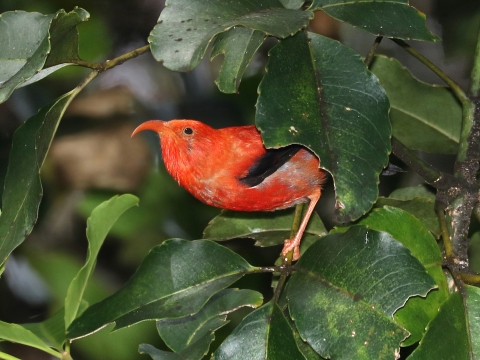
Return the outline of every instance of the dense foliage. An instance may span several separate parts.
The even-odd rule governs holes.
[[[42,323],[18,324],[0,322],[0,338],[37,348],[61,359],[69,359],[76,340],[113,323],[118,330],[148,320],[155,321],[159,335],[170,351],[139,343],[139,352],[157,359],[201,359],[209,353],[216,331],[228,323],[227,315],[245,307],[254,308],[211,354],[214,359],[398,359],[401,347],[413,346],[409,359],[472,359],[480,357],[480,325],[477,314],[480,301],[480,277],[469,268],[467,250],[471,215],[478,212],[478,185],[476,179],[479,155],[480,97],[480,49],[475,58],[471,89],[467,92],[404,40],[435,42],[441,39],[426,28],[424,15],[404,1],[284,0],[249,1],[245,0],[169,0],[148,38],[149,44],[100,64],[80,59],[77,26],[89,20],[89,13],[82,8],[45,15],[25,11],[6,12],[0,15],[0,102],[6,101],[16,89],[40,80],[61,68],[74,65],[88,68],[90,72],[76,88],[44,106],[15,131],[3,193],[0,221],[0,257],[3,268],[10,255],[31,232],[35,225],[43,192],[40,173],[62,117],[74,98],[99,74],[149,51],[156,60],[172,71],[185,72],[197,67],[211,46],[211,59],[223,55],[223,61],[216,83],[220,92],[236,94],[247,66],[264,42],[274,40],[258,91],[255,120],[267,148],[302,143],[320,158],[321,167],[330,173],[335,189],[335,227],[327,230],[318,215],[313,216],[305,234],[300,260],[293,265],[290,257],[255,267],[221,241],[238,238],[253,238],[260,247],[279,245],[295,231],[304,207],[264,214],[223,211],[208,224],[202,239],[192,241],[176,238],[166,240],[153,248],[123,288],[96,304],[85,303],[84,292],[94,269],[101,246],[117,219],[140,200],[131,194],[115,196],[94,209],[87,222],[88,252],[86,262],[69,285],[63,309]],[[377,36],[366,58],[334,39],[308,31],[308,25],[318,11]],[[383,38],[389,38],[436,73],[449,87],[440,87],[420,82],[394,58],[374,55]],[[431,186],[399,188],[388,197],[379,197],[378,187],[380,174],[396,171],[388,162],[391,151]],[[265,299],[258,291],[230,287],[240,279],[258,273],[272,273],[273,297]],[[418,156],[415,151],[456,154],[454,174],[440,172]],[[0,358],[15,359],[4,352]]]

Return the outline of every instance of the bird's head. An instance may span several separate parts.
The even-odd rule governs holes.
[[[199,159],[202,157],[202,153],[206,154],[211,152],[216,138],[215,134],[216,130],[205,124],[195,120],[173,120],[169,121],[151,120],[139,125],[132,134],[133,136],[142,131],[149,130],[156,132],[159,136],[161,140],[162,151],[164,159],[167,163],[169,159],[178,161],[180,157],[185,160],[192,155]]]

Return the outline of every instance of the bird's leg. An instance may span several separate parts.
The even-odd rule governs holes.
[[[293,257],[293,261],[300,259],[300,250],[299,246],[305,230],[315,207],[320,197],[321,193],[320,187],[313,194],[309,196],[310,202],[307,210],[305,215],[295,236],[293,239],[286,239],[284,242],[284,247],[281,252],[283,259],[292,249],[294,252]]]

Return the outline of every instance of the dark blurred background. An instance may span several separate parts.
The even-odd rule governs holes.
[[[85,260],[87,245],[85,234],[86,219],[96,205],[116,194],[130,192],[140,197],[140,206],[128,211],[114,227],[100,254],[96,271],[87,290],[86,299],[91,303],[101,300],[123,285],[152,247],[169,238],[199,239],[206,224],[220,211],[202,204],[177,185],[164,169],[156,138],[150,133],[130,139],[130,134],[138,123],[151,119],[190,118],[200,120],[216,127],[253,123],[258,84],[262,77],[268,51],[277,41],[270,38],[261,48],[246,71],[238,94],[226,95],[219,92],[214,82],[222,59],[217,58],[212,62],[206,59],[191,73],[175,73],[165,69],[148,53],[100,75],[74,100],[64,116],[42,172],[44,194],[38,222],[32,234],[13,254],[0,281],[0,320],[19,323],[42,321],[62,307],[68,285]],[[80,25],[80,55],[88,61],[103,61],[147,44],[146,40],[164,6],[164,0],[117,1],[65,0],[60,1],[0,0],[0,12],[19,10],[53,13],[62,8],[70,12],[76,5],[90,12],[90,21]],[[409,3],[427,14],[427,26],[445,41],[433,44],[412,41],[413,45],[464,87],[468,88],[471,65],[480,19],[480,2],[476,0],[416,0]],[[0,105],[0,186],[2,190],[14,130],[42,106],[75,87],[88,72],[83,68],[66,67],[41,81],[17,90],[7,102]],[[108,329],[73,343],[72,350],[73,359],[147,359],[137,353],[138,343],[148,343],[164,348],[156,332],[154,322],[146,322],[111,334]],[[340,40],[365,56],[374,40],[374,36],[335,21],[319,11],[310,26],[310,30]],[[253,241],[241,240],[226,243],[255,265],[271,265],[277,257],[281,247],[261,249],[253,247]],[[430,83],[442,83],[431,72],[388,40],[383,40],[379,52],[396,57],[419,78]],[[422,180],[413,173],[381,178],[380,193],[386,197],[394,188],[420,184]],[[334,201],[333,186],[330,180],[317,209],[328,227],[333,227],[332,214]],[[267,300],[271,295],[269,275],[252,275],[237,284],[263,292]],[[1,350],[23,359],[49,359],[49,355],[21,346],[4,343]],[[451,171],[454,157],[421,154],[443,171]],[[238,323],[239,315],[233,314],[229,331]],[[392,155],[391,163],[402,166]],[[219,341],[225,335],[218,333]]]

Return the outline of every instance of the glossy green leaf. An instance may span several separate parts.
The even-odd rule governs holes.
[[[468,330],[471,347],[472,354],[474,359],[480,359],[480,323],[479,319],[480,311],[480,288],[475,286],[465,285],[466,294],[467,294],[465,302],[467,317]]]
[[[239,25],[271,35],[282,38],[292,35],[308,25],[309,21],[313,16],[313,12],[284,8],[280,0],[268,0],[249,2],[238,0],[233,0],[226,2],[222,0],[212,0],[207,2],[186,0],[169,0],[149,38],[153,55],[157,61],[161,61],[167,68],[177,71],[189,71],[196,67],[203,57],[210,42],[214,36],[227,30],[234,26]]]
[[[214,295],[197,314],[183,318],[177,319],[166,319],[157,321],[157,329],[161,337],[167,345],[176,353],[180,354],[192,347],[201,348],[194,344],[199,341],[202,344],[206,345],[202,352],[207,353],[210,343],[206,343],[205,338],[219,328],[227,324],[226,315],[242,307],[247,306],[255,308],[261,305],[263,301],[263,296],[258,292],[251,290],[225,289]]]
[[[270,148],[283,146],[293,143],[303,144],[315,152],[320,158],[321,167],[329,171],[333,176],[336,192],[336,208],[339,222],[357,219],[371,208],[378,195],[378,176],[387,163],[390,150],[390,124],[388,118],[389,102],[376,77],[368,71],[358,53],[334,40],[318,35],[302,32],[292,37],[283,40],[271,50],[266,74],[259,88],[259,96],[257,105],[256,122],[266,146]]]
[[[0,351],[0,359],[9,360],[22,360],[16,357],[5,353]]]
[[[224,247],[213,242],[204,240],[190,241],[178,239],[166,240],[162,245],[154,247],[142,263],[137,271],[122,289],[99,303],[93,305],[84,312],[81,317],[76,319],[67,331],[67,337],[73,339],[86,335],[110,323],[115,322],[118,329],[145,320],[183,317],[197,313],[214,294],[237,280],[246,273],[255,269],[238,255]]]
[[[427,273],[422,265],[403,245],[392,238],[388,233],[375,231],[360,225],[351,227],[347,232],[327,235],[315,243],[305,252],[296,265],[297,271],[288,282],[287,293],[290,313],[302,337],[323,357],[342,359],[393,359],[398,352],[400,342],[408,336],[408,332],[393,321],[393,315],[410,297],[418,295],[425,296],[435,285],[434,281]]]
[[[179,353],[174,353],[157,349],[151,345],[147,344],[139,344],[139,353],[148,355],[154,360],[199,360],[203,358],[206,354],[204,350],[205,348],[208,349],[211,343],[214,339],[213,333],[210,333],[203,336],[203,337],[187,348]]]
[[[451,90],[446,87],[427,84],[416,79],[398,60],[381,56],[377,56],[371,66],[371,70],[379,79],[381,84],[387,93],[391,106],[390,119],[391,117],[393,135],[396,137],[410,149],[436,153],[457,153],[462,119],[462,107]]]
[[[29,13],[22,11],[17,11],[13,12],[6,12],[0,15],[0,103],[6,101],[14,90],[24,82],[32,77],[38,71],[42,69],[50,50],[50,43],[48,37],[48,32],[51,21],[55,15],[44,15],[37,13]]]
[[[304,4],[305,0],[280,0],[284,7],[288,9],[299,9]]]
[[[408,0],[364,0],[360,1],[338,0],[313,0],[310,9],[321,9],[331,16],[335,18],[374,34],[382,36],[410,40],[436,41],[441,39],[433,34],[426,28],[425,21],[425,15],[414,8],[408,5]]]
[[[411,200],[398,200],[389,198],[379,197],[376,202],[374,206],[377,207],[390,206],[394,207],[399,208],[406,211],[414,216],[422,222],[429,231],[433,233],[436,237],[440,237],[440,231],[438,219],[437,215],[435,211],[435,201],[425,198],[415,198]]]
[[[467,330],[467,325],[461,293],[457,292],[449,297],[441,306],[436,317],[431,321],[426,330],[425,335],[416,349],[408,358],[410,360],[428,360],[449,359],[462,360],[473,359],[470,355],[469,338]]]
[[[414,186],[402,188],[397,189],[390,193],[389,198],[399,200],[412,200],[416,198],[425,198],[430,200],[434,202],[436,198],[434,194],[427,189],[424,185],[417,185],[419,186]]]
[[[41,79],[66,65],[70,61],[79,59],[78,52],[78,35],[76,25],[89,19],[89,14],[83,9],[77,8],[68,14],[63,10],[58,11],[55,15],[42,15],[38,13],[29,13],[21,11],[9,12],[0,15],[0,54],[0,103],[6,100],[16,88],[30,84]]]
[[[242,360],[247,359],[251,360],[282,359],[296,360],[297,359],[306,359],[299,350],[296,344],[291,328],[282,312],[277,305],[270,302],[246,316],[232,333],[220,346],[213,354],[212,359],[217,360]]]
[[[62,358],[62,354],[52,349],[33,333],[20,325],[0,322],[0,339],[33,347],[48,353],[58,358]]]
[[[78,310],[84,294],[88,280],[93,272],[100,249],[108,233],[113,225],[124,212],[133,206],[138,204],[139,199],[132,195],[126,194],[121,196],[116,196],[96,207],[87,221],[87,237],[89,244],[86,263],[80,270],[70,284],[65,301],[65,328],[67,328],[77,316]]]
[[[398,324],[402,326],[411,333],[410,337],[405,340],[402,344],[404,346],[409,346],[419,341],[425,332],[426,325],[437,315],[439,306],[448,298],[448,290],[447,281],[443,273],[442,266],[443,258],[440,250],[435,240],[423,223],[416,218],[405,211],[394,207],[386,206],[382,208],[375,209],[365,218],[358,223],[366,226],[370,229],[388,232],[396,240],[400,242],[411,251],[412,255],[416,257],[423,265],[428,273],[434,279],[438,289],[430,292],[426,298],[418,297],[410,298],[405,306],[396,312],[395,319]]]
[[[62,309],[43,322],[38,323],[34,323],[22,324],[24,328],[30,331],[41,339],[46,344],[51,347],[61,352],[63,351],[63,345],[66,341],[65,330],[65,310],[63,307]],[[89,303],[82,301],[79,307],[79,313],[83,312],[87,307]]]
[[[60,120],[67,106],[80,89],[80,87],[62,96],[51,103],[41,108],[38,113],[29,119],[17,129],[14,135],[12,148],[9,158],[9,164],[6,176],[2,201],[2,213],[0,217],[0,263],[4,263],[12,251],[24,241],[25,237],[29,235],[37,219],[38,209],[43,194],[39,173]]]
[[[222,241],[237,238],[251,238],[257,241],[255,245],[263,247],[283,244],[284,240],[289,238],[293,221],[295,208],[271,212],[237,212],[224,210],[210,222],[204,231],[203,238],[218,241]],[[326,235],[327,231],[317,213],[313,213],[304,235],[304,240],[308,242],[313,242],[321,236]]]
[[[242,27],[235,27],[217,36],[212,48],[211,59],[221,54],[224,54],[224,60],[217,78],[215,82],[221,91],[227,93],[233,93],[237,92],[241,79],[246,68],[252,59],[255,53],[263,42],[265,37],[263,32]]]

